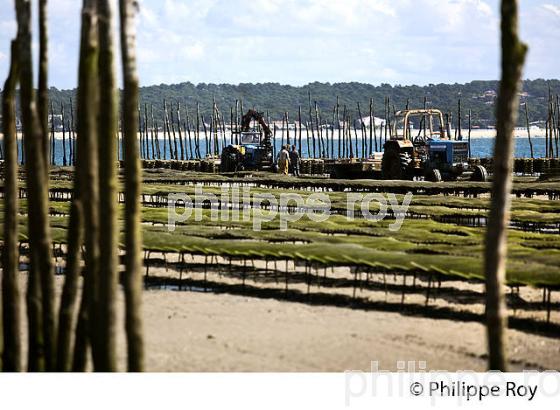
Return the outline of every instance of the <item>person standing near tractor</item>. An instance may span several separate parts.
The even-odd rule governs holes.
[[[278,157],[278,172],[281,174],[288,175],[290,160],[290,155],[288,151],[289,147],[290,146],[284,145],[286,146],[282,146],[282,150],[279,152]]]
[[[292,149],[289,153],[289,158],[293,176],[298,177],[300,176],[299,170],[300,166],[300,157],[299,153],[296,149],[296,145],[292,145]]]

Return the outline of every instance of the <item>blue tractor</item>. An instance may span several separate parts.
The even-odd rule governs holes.
[[[241,129],[236,140],[236,144],[228,145],[223,149],[221,155],[220,172],[234,172],[248,170],[271,171],[273,166],[272,146],[271,142],[272,132],[264,120],[263,114],[254,110],[250,110],[242,117],[241,124]],[[251,123],[254,119],[260,126],[260,130],[251,130]]]
[[[451,140],[448,136],[444,125],[442,111],[434,109],[402,110],[396,113],[392,136],[384,145],[384,153],[382,159],[381,172],[384,179],[403,180],[411,180],[420,178],[433,182],[463,180],[487,181],[488,176],[486,169],[479,165],[471,167],[469,161],[468,143],[461,140]],[[411,121],[413,117],[420,118],[418,134],[413,137],[414,130]]]

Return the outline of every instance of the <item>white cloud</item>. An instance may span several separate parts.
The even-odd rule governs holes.
[[[499,66],[499,0],[141,0],[138,26],[138,50],[141,84],[182,81],[213,82],[269,81],[299,84],[315,81],[349,81],[405,83],[456,82],[497,77]],[[556,0],[520,1],[522,38],[529,43],[530,51],[526,73],[529,77],[556,76],[556,56],[546,46],[560,41],[559,4]],[[74,87],[76,83],[79,39],[80,0],[56,0],[49,2],[49,25],[51,44],[50,72],[51,83],[59,87]],[[9,54],[9,41],[15,33],[12,8],[1,8],[0,13],[0,53]],[[6,72],[7,66],[5,58],[0,60],[0,83]]]
[[[195,41],[193,44],[189,44],[184,46],[182,51],[184,52],[185,56],[188,60],[199,60],[204,56],[205,50],[203,43],[199,41]]]
[[[545,4],[541,7],[544,9],[554,14],[555,16],[560,18],[560,6],[552,4]]]

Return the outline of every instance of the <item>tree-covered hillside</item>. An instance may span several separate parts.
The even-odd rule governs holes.
[[[341,113],[345,104],[352,118],[357,118],[357,103],[359,101],[363,117],[369,114],[369,99],[374,98],[375,116],[384,117],[384,98],[389,97],[391,106],[389,110],[405,108],[408,99],[410,108],[421,108],[425,97],[431,107],[440,108],[452,114],[454,123],[457,116],[457,102],[461,97],[462,107],[462,116],[464,122],[470,108],[472,112],[473,125],[484,126],[494,126],[494,106],[498,85],[498,81],[473,81],[466,84],[432,84],[425,86],[406,86],[383,84],[377,86],[360,83],[313,83],[300,87],[270,83],[228,85],[230,84],[199,84],[185,83],[170,85],[163,84],[141,88],[141,104],[153,105],[156,118],[161,118],[164,98],[170,104],[182,103],[183,109],[187,103],[191,115],[195,112],[197,101],[206,119],[210,117],[213,98],[228,122],[230,107],[235,106],[235,100],[242,100],[244,109],[254,107],[260,111],[269,113],[272,119],[281,119],[284,112],[288,110],[291,120],[297,119],[298,106],[301,105],[305,122],[309,114],[308,92],[311,94],[311,103],[317,102],[324,121],[331,122],[332,112],[338,95]],[[531,121],[544,121],[547,117],[549,89],[555,97],[560,91],[560,80],[524,80],[521,101],[529,103],[529,113]],[[57,108],[62,100],[66,105],[76,90],[59,90],[52,88],[49,93]],[[524,114],[520,118],[520,125],[524,124]]]

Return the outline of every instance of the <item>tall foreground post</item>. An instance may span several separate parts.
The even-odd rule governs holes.
[[[98,291],[99,295],[98,306],[97,331],[99,346],[99,359],[95,371],[116,371],[116,295],[118,276],[117,264],[118,234],[117,230],[116,165],[116,148],[115,139],[117,127],[117,107],[116,80],[114,63],[113,20],[113,14],[110,0],[98,0],[99,62],[99,120],[98,124],[99,134],[98,138],[99,168],[99,249],[100,253]]]
[[[49,163],[49,146],[48,113],[48,36],[47,13],[47,0],[39,0],[39,68],[38,91],[38,110],[43,132],[43,148],[45,155],[45,164],[48,169]]]
[[[99,194],[97,124],[97,117],[99,108],[98,65],[99,50],[98,40],[97,0],[83,0],[80,52],[80,59],[78,73],[77,108],[77,149],[80,159],[76,166],[76,177],[81,181],[88,181],[80,187],[83,199],[84,239],[86,250],[84,257],[85,261],[84,286],[76,331],[75,343],[72,367],[72,371],[84,371],[86,366],[88,346],[91,345],[94,367],[99,361],[99,351],[96,332],[97,312],[96,307],[98,298],[99,254]]]
[[[20,92],[23,132],[25,141],[24,148],[26,159],[25,163],[27,174],[29,239],[31,256],[30,277],[30,286],[36,281],[38,275],[40,284],[42,317],[42,328],[45,346],[44,351],[47,370],[54,370],[56,325],[54,306],[54,275],[51,254],[51,235],[48,223],[48,195],[47,188],[48,180],[43,141],[43,132],[37,109],[37,103],[33,85],[33,68],[31,40],[31,5],[29,0],[16,0],[16,12],[18,27],[18,47],[20,75]],[[34,291],[33,297],[38,297],[37,291]]]
[[[512,180],[513,150],[513,132],[518,113],[520,81],[527,48],[518,38],[518,7],[517,0],[502,0],[501,9],[502,78],[500,84],[497,106],[496,121],[497,134],[495,142],[494,169],[492,192],[492,200],[486,234],[485,253],[486,299],[486,313],[489,356],[489,369],[506,371],[507,365],[505,340],[506,312],[504,297],[504,290],[506,270],[507,242],[507,227],[509,223],[510,197]]]
[[[3,89],[2,102],[3,134],[5,159],[4,194],[5,203],[4,214],[4,248],[2,254],[2,305],[0,311],[2,312],[0,333],[3,337],[3,343],[0,339],[0,368],[4,371],[21,371],[21,335],[20,317],[21,313],[20,294],[17,277],[19,260],[18,243],[18,188],[17,173],[18,169],[17,156],[16,121],[16,87],[18,76],[18,57],[17,42],[13,40],[11,50],[11,61],[9,74]]]
[[[125,189],[125,276],[124,281],[126,312],[125,325],[126,329],[129,371],[142,371],[144,367],[144,353],[141,304],[142,284],[141,259],[140,200],[141,169],[138,156],[136,107],[139,97],[139,84],[136,66],[136,33],[135,24],[136,4],[135,0],[120,0],[121,44],[124,86],[123,99],[124,157]],[[179,130],[181,129],[180,118],[180,107],[177,112]],[[183,159],[183,143],[181,138],[181,158]]]

